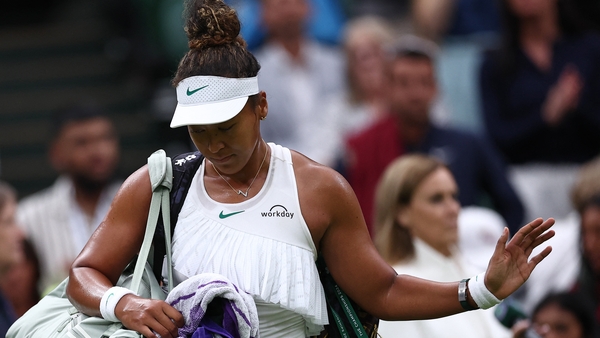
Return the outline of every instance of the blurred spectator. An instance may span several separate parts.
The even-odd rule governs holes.
[[[580,240],[580,219],[576,212],[572,212],[567,217],[558,219],[553,227],[556,235],[548,241],[548,245],[552,246],[553,252],[543,264],[539,266],[517,293],[515,293],[515,298],[519,300],[527,312],[531,312],[534,306],[544,297],[550,293],[570,290],[573,286],[581,269],[581,253],[579,244]]]
[[[461,36],[465,36],[478,33],[497,33],[500,29],[500,17],[497,3],[495,1],[485,0],[414,0],[412,10],[414,23],[417,33],[436,41],[441,40],[447,37]]]
[[[497,0],[414,0],[412,9],[415,31],[419,34],[438,42],[441,46],[437,66],[437,72],[442,93],[441,99],[445,108],[442,120],[450,125],[459,129],[480,133],[484,131],[481,114],[478,77],[482,51],[497,46],[500,30],[500,12]]]
[[[332,97],[325,106],[321,113],[324,120],[324,127],[318,130],[327,133],[321,138],[320,154],[312,158],[332,167],[343,152],[343,142],[350,135],[366,127],[382,116],[388,110],[385,106],[386,84],[384,71],[385,63],[385,57],[383,47],[393,39],[393,31],[388,22],[379,17],[371,16],[364,16],[352,19],[347,24],[344,34],[343,43],[346,59],[345,90],[338,95]]]
[[[345,21],[344,9],[342,7],[342,1],[338,0],[309,0],[310,6],[312,10],[306,22],[306,26],[307,34],[312,38],[323,43],[335,45],[340,42],[342,32]],[[261,46],[264,42],[266,38],[266,29],[261,22],[262,0],[228,0],[225,2],[235,8],[242,23],[241,34],[247,42],[249,48],[253,50]]]
[[[269,117],[261,123],[261,133],[266,141],[282,144],[318,161],[315,155],[318,155],[322,140],[315,136],[324,134],[315,131],[323,128],[322,111],[327,98],[343,90],[343,55],[339,50],[325,46],[309,38],[304,28],[310,11],[308,0],[262,0],[262,18],[268,33],[266,44],[255,54],[262,67],[258,75],[260,88],[267,93],[269,101]]]
[[[12,187],[4,182],[0,181],[0,282],[4,282],[7,273],[14,265],[19,263],[23,259],[22,255],[21,242],[23,238],[23,234],[18,227],[15,216],[17,205],[16,194]],[[0,289],[0,337],[4,337],[8,329],[17,317],[8,299],[4,290]]]
[[[469,133],[434,125],[430,119],[430,111],[437,93],[437,87],[434,70],[435,45],[429,41],[412,36],[403,36],[390,49],[390,59],[387,73],[389,77],[388,94],[389,116],[381,120],[347,141],[348,151],[348,165],[344,171],[359,200],[368,224],[372,224],[372,204],[374,187],[385,167],[396,157],[406,152],[424,153],[437,157],[446,163],[452,172],[459,186],[459,199],[462,206],[491,204],[494,210],[498,211],[506,221],[512,233],[517,231],[523,220],[523,208],[519,199],[507,179],[504,164],[496,150],[485,138]]]
[[[574,290],[594,302],[596,310],[596,321],[600,324],[600,158],[596,158],[595,160],[585,165],[580,174],[572,192],[572,198],[574,206],[580,216],[581,228],[581,242],[582,254],[581,269]]]
[[[49,156],[53,166],[60,176],[52,186],[23,199],[19,204],[18,219],[39,255],[41,268],[40,292],[67,278],[70,265],[104,217],[121,183],[114,180],[119,160],[119,150],[118,137],[114,126],[101,109],[93,105],[83,104],[71,107],[57,113],[54,120],[53,138],[50,145]]]
[[[434,158],[421,155],[404,155],[390,164],[378,185],[376,195],[376,232],[375,243],[381,255],[400,274],[409,274],[416,277],[446,282],[462,279],[477,273],[463,259],[457,249],[460,205],[457,199],[458,187],[449,170],[442,162]],[[404,336],[414,338],[443,337],[448,338],[508,337],[509,333],[495,318],[492,311],[471,311],[444,318],[428,320],[389,322],[380,320],[379,334],[383,337],[394,337],[400,333]]]
[[[573,16],[572,2],[559,0],[536,0],[532,1],[502,0],[502,8],[506,23],[502,48],[486,55],[481,70],[481,87],[485,122],[488,133],[504,155],[511,167],[511,178],[526,207],[526,217],[565,217],[570,211],[567,192],[573,181],[578,165],[592,158],[600,152],[600,78],[600,37],[594,33],[587,33],[580,25],[581,21]]]
[[[501,235],[503,230],[506,226],[504,219],[496,212],[486,207],[474,206],[468,206],[461,209],[458,220],[459,228],[459,249],[463,256],[465,263],[473,267],[478,271],[485,271],[489,263],[489,260],[493,253],[497,240]]]
[[[18,263],[12,266],[4,278],[0,280],[0,288],[5,294],[7,299],[11,304],[17,317],[21,316],[40,300],[40,294],[37,288],[40,277],[40,267],[37,255],[30,241],[23,237],[21,248],[23,252],[23,259]]]
[[[596,305],[596,319],[600,324],[600,156],[583,165],[578,173],[577,178],[571,190],[571,200],[575,210],[566,218],[557,220],[553,228],[556,233],[555,237],[547,242],[553,247],[553,253],[548,258],[549,260],[533,272],[528,280],[524,285],[525,291],[522,301],[524,308],[529,311],[546,295],[550,293],[572,290],[583,294]]]
[[[513,338],[528,338],[525,331],[530,327],[538,334],[540,338],[598,338],[597,325],[594,321],[593,309],[590,305],[588,299],[567,293],[559,293],[546,296],[534,309],[530,320],[519,322],[513,327]]]

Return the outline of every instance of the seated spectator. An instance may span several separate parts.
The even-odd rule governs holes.
[[[398,274],[406,274],[425,279],[432,279],[443,282],[466,278],[476,271],[463,260],[458,249],[458,216],[461,208],[457,198],[458,187],[450,171],[441,161],[422,155],[404,155],[390,164],[377,187],[375,212],[376,218],[376,231],[375,244],[383,258],[392,265]],[[495,318],[492,311],[480,311],[463,313],[445,318],[417,321],[406,321],[396,322],[380,321],[379,333],[383,337],[394,337],[401,332],[403,336],[414,338],[443,337],[447,338],[482,337],[508,337],[509,333]]]
[[[527,335],[527,330],[534,330],[540,338],[560,337],[561,338],[598,338],[597,323],[594,322],[593,308],[590,305],[588,299],[567,293],[559,293],[546,296],[534,309],[530,320],[526,320],[519,322],[513,326],[514,338],[527,338],[532,337]]]
[[[350,183],[355,190],[368,224],[372,224],[372,204],[374,187],[384,169],[392,160],[406,152],[430,154],[444,161],[453,173],[460,190],[459,200],[462,206],[491,204],[492,208],[503,216],[512,233],[516,232],[523,220],[523,208],[519,199],[508,181],[505,170],[505,165],[494,147],[484,137],[461,131],[437,126],[431,122],[430,112],[437,93],[437,86],[434,71],[435,45],[426,40],[411,36],[404,36],[394,43],[389,52],[390,60],[386,68],[389,78],[387,104],[390,110],[388,116],[347,141],[348,152],[345,173]]]
[[[328,134],[318,131],[324,128],[322,121],[322,110],[327,98],[343,90],[343,79],[344,57],[340,50],[334,47],[324,45],[310,38],[306,33],[305,25],[309,17],[310,6],[308,0],[262,0],[262,19],[267,31],[267,41],[255,54],[261,66],[258,76],[260,88],[269,94],[269,115],[261,124],[261,132],[266,141],[282,144],[289,148],[300,152],[318,162],[322,160],[318,156],[322,142],[328,142],[317,136]]]
[[[17,205],[17,200],[16,193],[13,188],[4,182],[0,181],[0,282],[4,282],[7,274],[13,266],[23,260],[22,254],[21,243],[24,236],[18,227],[15,216]],[[0,337],[4,337],[9,328],[17,317],[13,308],[7,297],[5,290],[0,289]]]
[[[479,88],[478,84],[479,70],[483,51],[497,46],[501,28],[500,13],[498,1],[482,0],[413,0],[412,12],[415,32],[440,44],[440,53],[436,64],[439,85],[442,90],[440,100],[444,105],[442,120],[452,127],[477,133],[484,133],[481,115],[481,105],[478,93]]]
[[[576,184],[572,194],[573,203],[580,216],[580,221],[582,257],[581,268],[573,291],[581,294],[593,301],[595,306],[596,322],[600,324],[600,189],[599,185],[600,179],[600,158],[585,166],[579,179]]]
[[[578,166],[600,153],[600,98],[597,94],[600,90],[600,36],[595,33],[587,32],[579,25],[582,21],[569,15],[576,12],[569,10],[573,2],[560,0],[527,2],[514,0],[503,0],[501,4],[506,24],[503,44],[500,49],[487,54],[481,67],[480,80],[484,119],[487,132],[510,166],[510,177],[526,208],[526,218],[550,216],[563,219],[571,210],[567,193],[574,180]]]
[[[3,278],[0,281],[0,289],[5,295],[7,299],[11,304],[17,317],[20,317],[40,300],[41,296],[37,288],[40,277],[40,269],[38,257],[30,241],[23,237],[21,248],[23,252],[23,259],[13,265]]]
[[[115,179],[119,155],[118,137],[113,124],[101,109],[90,105],[77,105],[56,113],[54,121],[53,136],[49,151],[50,160],[54,168],[60,175],[52,186],[25,198],[19,203],[18,214],[19,223],[23,228],[39,256],[41,268],[40,292],[54,286],[68,276],[69,268],[74,260],[104,217],[120,185]]]
[[[600,157],[584,164],[579,171],[575,182],[571,190],[571,200],[575,211],[570,214],[566,218],[557,220],[554,229],[559,240],[551,239],[549,243],[553,248],[553,254],[546,265],[533,273],[523,287],[524,291],[521,296],[521,302],[526,310],[530,311],[544,296],[550,293],[569,291],[574,291],[582,293],[596,305],[599,324],[600,322],[600,257],[600,187]]]
[[[378,119],[388,110],[385,106],[386,84],[384,71],[385,59],[384,46],[393,40],[393,32],[388,22],[379,17],[371,16],[364,16],[352,19],[348,22],[344,32],[343,43],[346,59],[346,86],[344,91],[329,100],[320,114],[324,120],[324,127],[318,130],[326,133],[321,139],[320,155],[316,157],[323,164],[333,166],[335,162],[343,153],[343,142],[349,136],[365,128]]]

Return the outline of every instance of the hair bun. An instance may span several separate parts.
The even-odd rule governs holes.
[[[245,45],[244,40],[239,35],[241,26],[235,10],[227,5],[221,0],[192,0],[188,5],[188,10],[185,31],[189,40],[188,44],[190,49],[196,49],[233,43],[238,43]]]

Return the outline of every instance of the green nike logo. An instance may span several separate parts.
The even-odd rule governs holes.
[[[209,86],[207,85],[200,87],[194,90],[190,90],[189,86],[186,93],[188,94],[187,95],[187,96],[191,96],[192,95],[200,90],[205,88]]]
[[[223,214],[223,211],[220,212],[219,217],[220,219],[224,219],[231,216],[244,212],[246,210],[241,210],[243,211],[232,212],[234,213]]]

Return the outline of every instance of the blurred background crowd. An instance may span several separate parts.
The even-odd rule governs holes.
[[[582,332],[561,337],[592,337],[600,319],[600,171],[600,61],[600,0],[226,0],[240,15],[243,36],[260,63],[259,86],[268,94],[269,116],[260,126],[264,140],[282,144],[342,173],[355,190],[371,234],[381,253],[397,271],[440,280],[457,280],[484,268],[504,225],[513,232],[536,217],[555,217],[557,237],[551,241],[555,251],[515,296],[523,314],[544,338],[558,330],[553,320],[569,317],[560,311],[572,313]],[[104,216],[122,180],[145,163],[150,153],[161,147],[171,156],[193,149],[185,128],[168,128],[177,98],[170,82],[179,61],[187,49],[182,0],[33,0],[25,2],[3,1],[0,5],[0,296],[0,332],[67,275],[70,264]],[[525,338],[526,326],[503,332],[495,318],[460,317],[467,323],[476,323],[473,337],[511,336]],[[411,332],[410,337],[440,337],[439,328],[454,327],[458,336],[468,336],[451,317],[449,322],[385,328],[386,332]],[[573,312],[562,295],[583,298],[589,305],[574,306],[583,314]],[[559,316],[546,315],[552,306],[559,308]],[[445,329],[443,337],[456,337]]]

